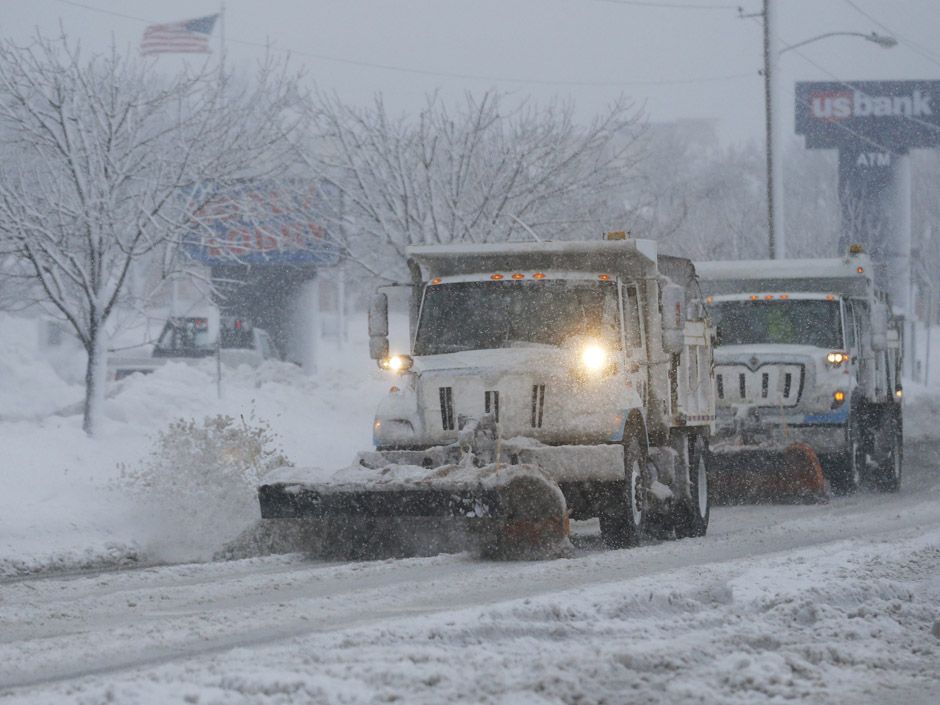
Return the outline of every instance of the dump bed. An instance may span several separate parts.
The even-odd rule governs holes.
[[[502,273],[514,271],[553,270],[603,272],[624,276],[641,277],[655,271],[657,260],[656,242],[648,240],[629,239],[625,240],[582,242],[530,242],[462,245],[420,246],[407,248],[407,256],[421,266],[426,277],[463,275],[485,272]]]
[[[696,262],[695,266],[703,293],[707,295],[719,295],[758,292],[815,292],[865,298],[872,292],[872,265],[868,255],[855,255],[848,258],[815,259],[707,261]]]

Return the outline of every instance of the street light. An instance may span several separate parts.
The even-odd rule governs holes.
[[[897,45],[898,41],[893,37],[884,35],[880,35],[875,32],[867,33],[842,31],[840,32],[830,32],[824,33],[794,44],[789,45],[781,49],[777,53],[778,56],[785,52],[829,37],[838,36],[854,36],[859,37],[876,44],[884,48],[891,48]]]
[[[774,48],[773,19],[776,4],[770,0],[763,0],[763,11],[750,16],[741,13],[741,17],[761,16],[763,20],[764,79],[766,149],[768,232],[768,249],[770,259],[780,259],[786,256],[785,237],[782,215],[783,189],[781,174],[774,157],[775,148],[774,137],[776,132],[775,125],[778,117],[773,109],[773,99],[778,93],[775,87],[776,77],[776,58],[782,53],[831,36],[857,36],[886,48],[890,48],[898,44],[895,38],[874,33],[867,34],[858,32],[828,32],[779,49]],[[780,217],[776,215],[779,207]]]

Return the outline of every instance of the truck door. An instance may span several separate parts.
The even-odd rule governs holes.
[[[622,308],[623,314],[625,359],[628,384],[632,385],[645,405],[647,405],[647,384],[648,366],[645,359],[645,331],[641,314],[640,297],[637,285],[628,283],[622,286]]]

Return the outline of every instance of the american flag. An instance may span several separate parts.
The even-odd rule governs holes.
[[[150,25],[145,29],[141,43],[141,53],[145,55],[161,53],[210,53],[209,38],[219,14],[171,23]]]

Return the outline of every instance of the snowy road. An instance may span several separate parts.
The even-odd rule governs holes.
[[[494,703],[770,702],[782,698],[805,698],[815,703],[936,702],[940,694],[940,443],[909,446],[904,487],[896,497],[864,493],[823,506],[775,506],[716,508],[708,537],[623,551],[603,551],[595,534],[579,537],[575,558],[539,563],[490,563],[463,555],[346,564],[313,562],[292,556],[0,582],[0,702],[241,703],[489,702]]]

